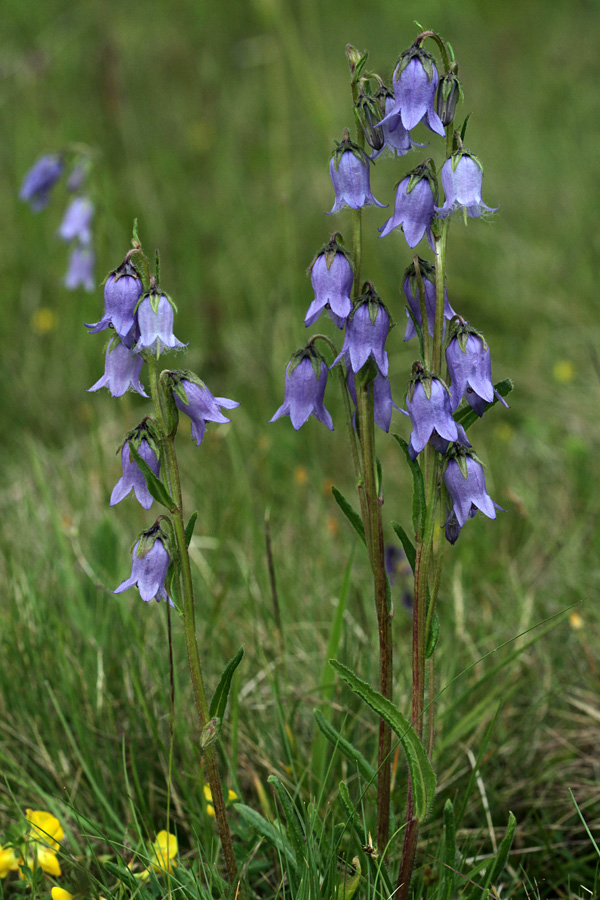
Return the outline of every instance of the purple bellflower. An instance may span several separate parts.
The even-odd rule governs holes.
[[[118,335],[129,344],[128,338],[134,326],[134,314],[137,303],[143,291],[143,287],[136,268],[130,261],[127,260],[107,277],[104,288],[104,315],[98,323],[86,325],[90,333],[96,333],[112,326]]]
[[[399,408],[392,400],[390,380],[378,372],[372,382],[373,387],[374,417],[375,424],[388,434],[390,427],[393,407],[398,410]],[[357,397],[354,373],[350,371],[348,374],[347,383],[350,394],[354,404],[357,408]]]
[[[432,337],[434,332],[436,297],[435,269],[431,264],[419,258],[419,266],[424,289],[428,329],[429,333]],[[423,327],[419,297],[418,283],[415,271],[414,262],[406,270],[403,285],[403,290],[409,307],[415,319],[421,328]],[[407,316],[408,320],[404,342],[416,336],[416,330],[412,319],[407,309]],[[455,314],[448,300],[446,286],[444,292],[444,320],[450,320]]]
[[[58,235],[67,242],[77,239],[81,245],[88,245],[91,240],[91,222],[94,213],[94,209],[93,205],[89,199],[85,197],[75,197],[66,209],[62,222],[58,231]]]
[[[30,204],[31,209],[35,212],[42,210],[48,203],[51,190],[62,174],[64,166],[61,156],[54,154],[48,154],[41,157],[25,175],[22,184],[20,192],[20,199]]]
[[[399,115],[404,128],[409,131],[423,120],[428,128],[441,136],[445,136],[445,129],[434,107],[435,97],[439,79],[433,56],[421,48],[413,46],[402,55],[394,73],[393,82],[395,105],[382,121],[382,126],[394,116]]]
[[[444,483],[452,503],[452,510],[459,528],[463,527],[469,517],[473,516],[478,509],[491,519],[496,519],[496,509],[502,509],[491,498],[487,492],[483,467],[479,461],[467,451],[462,451],[454,458],[449,460],[443,477]]]
[[[491,360],[489,348],[483,337],[466,323],[459,323],[453,329],[454,333],[449,342],[446,351],[446,359],[451,382],[452,409],[457,410],[463,395],[480,417],[485,410],[486,405],[494,400],[494,394],[508,409],[508,404],[494,388],[491,376]]]
[[[435,252],[435,247],[431,231],[435,205],[433,177],[429,168],[426,164],[422,164],[410,173],[398,184],[396,196],[394,213],[380,229],[380,237],[384,237],[397,227],[401,226],[409,247],[414,248],[426,234],[431,249]]]
[[[445,455],[451,442],[450,441],[440,437],[436,430],[433,431],[430,441],[435,450],[441,455]],[[468,439],[466,432],[463,426],[457,422],[456,424],[458,435],[458,439],[455,443],[471,449],[472,446]],[[409,451],[411,458],[415,459],[417,454],[412,454],[409,446]]]
[[[363,150],[348,139],[346,131],[344,140],[336,148],[330,162],[330,174],[335,193],[335,202],[329,214],[336,213],[346,206],[356,210],[365,206],[376,205],[382,208],[386,205],[381,203],[371,194],[369,166],[371,162]]]
[[[134,349],[136,353],[147,350],[159,356],[164,350],[175,349],[180,349],[188,345],[178,340],[173,333],[174,306],[166,294],[154,290],[145,294],[142,298],[137,309],[137,319],[140,332],[140,337]]]
[[[239,403],[230,399],[219,397],[214,397],[206,385],[191,372],[171,372],[171,381],[173,388],[173,396],[178,409],[190,417],[192,438],[196,441],[197,446],[201,445],[205,432],[206,422],[228,423],[231,421],[221,411],[220,407],[231,409],[238,407]]]
[[[357,299],[347,321],[343,347],[330,368],[343,360],[348,370],[357,373],[365,364],[369,358],[373,359],[380,373],[386,378],[388,371],[388,356],[384,347],[390,327],[390,317],[386,307],[376,293],[371,283],[367,282],[365,292]]]
[[[426,376],[423,372],[421,364],[417,362],[413,368],[416,376],[411,382],[406,398],[406,405],[413,427],[410,438],[409,449],[415,456],[423,450],[435,431],[439,437],[447,441],[454,442],[458,441],[459,437],[457,425],[452,416],[449,391],[443,381],[435,376]]]
[[[78,192],[82,187],[86,179],[90,165],[89,166],[89,161],[79,161],[72,169],[67,178],[66,187],[69,192],[74,193]]]
[[[170,556],[160,536],[153,537],[159,529],[153,527],[150,532],[146,532],[134,546],[132,556],[132,569],[130,577],[122,582],[113,592],[117,594],[137,585],[142,599],[147,602],[153,599],[159,601],[163,599],[173,605],[166,591],[165,582],[170,562]]]
[[[132,456],[129,441],[126,441],[121,450],[122,475],[115,485],[111,495],[110,502],[111,507],[119,503],[133,490],[135,497],[144,509],[149,510],[153,502],[153,498],[148,489],[144,475]],[[146,438],[142,438],[136,449],[140,456],[147,464],[154,474],[158,477],[160,470],[160,461],[156,453]]]
[[[445,203],[441,208],[436,207],[436,213],[440,218],[444,218],[452,214],[455,210],[464,209],[467,216],[476,218],[480,217],[483,211],[494,212],[498,208],[491,208],[482,202],[482,168],[478,160],[464,150],[460,150],[444,162],[441,171],[441,180],[445,196]]]
[[[284,401],[269,421],[273,422],[285,415],[289,415],[294,429],[298,430],[312,415],[329,429],[333,430],[332,417],[324,405],[323,399],[328,377],[328,370],[325,363],[310,345],[302,350],[296,352],[287,364],[285,378]]]
[[[74,290],[81,286],[87,291],[91,292],[95,290],[95,284],[93,274],[95,259],[95,255],[92,249],[89,247],[76,244],[71,252],[67,269],[64,280],[65,287],[70,290]]]
[[[338,328],[342,328],[352,308],[352,301],[350,297],[353,281],[353,270],[345,251],[337,241],[337,232],[330,241],[314,259],[309,269],[311,281],[315,296],[309,307],[304,320],[306,326],[313,324],[319,317],[323,309],[327,308],[330,316]]]
[[[425,147],[426,145],[413,141],[409,132],[402,123],[400,114],[395,112],[396,104],[393,96],[390,92],[385,98],[385,117],[379,124],[379,129],[382,133],[383,142],[382,147],[373,153],[370,158],[374,160],[389,151],[396,156],[405,156],[412,147]]]
[[[113,337],[107,347],[105,359],[105,374],[87,391],[91,392],[96,391],[103,387],[107,388],[113,397],[121,397],[129,388],[144,397],[148,397],[139,378],[144,361],[142,357],[136,354],[122,342]]]

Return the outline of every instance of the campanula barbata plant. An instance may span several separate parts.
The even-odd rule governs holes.
[[[351,456],[355,468],[359,511],[335,489],[335,498],[366,547],[372,572],[379,645],[379,682],[376,689],[337,660],[330,661],[334,669],[379,716],[376,841],[369,859],[386,885],[392,886],[389,861],[400,858],[394,898],[404,900],[409,896],[419,830],[431,807],[436,785],[432,761],[435,732],[434,709],[434,657],[440,625],[436,611],[444,552],[443,534],[453,545],[470,519],[483,528],[483,516],[494,520],[498,506],[487,493],[484,468],[466,432],[473,423],[511,390],[511,382],[492,383],[489,347],[483,335],[453,309],[448,298],[446,274],[449,225],[496,212],[482,200],[483,166],[465,145],[466,123],[455,127],[456,108],[464,94],[452,48],[433,31],[422,31],[396,62],[390,84],[367,68],[367,54],[347,46],[356,131],[354,139],[347,128],[330,159],[329,170],[335,197],[331,213],[347,217],[353,241],[347,245],[338,231],[320,249],[309,269],[314,295],[304,321],[310,327],[324,311],[344,333],[342,347],[323,334],[314,334],[287,364],[284,402],[271,421],[288,412],[297,430],[311,415],[331,429],[333,419],[323,404],[328,369],[339,372]],[[375,445],[375,425],[387,433],[395,405],[393,397],[405,395],[395,438],[411,473],[414,490],[412,528],[393,526],[413,575],[413,653],[402,652],[405,659],[412,658],[412,707],[403,714],[394,704],[392,616],[383,527],[383,476]],[[389,377],[388,344],[396,313],[393,300],[382,300],[369,280],[362,252],[362,234],[364,228],[379,229],[381,239],[398,240],[430,257],[408,253],[402,283],[408,321],[404,341],[415,343],[408,387]],[[396,833],[390,830],[390,772],[393,731],[405,751],[409,773],[405,809],[395,811]],[[374,161],[391,169],[390,181],[396,183],[393,213],[382,225],[376,221],[377,209],[363,210],[384,205],[372,194],[370,178]],[[343,739],[317,711],[316,720],[326,737],[355,760]],[[515,826],[512,816],[504,845],[488,876],[501,870]],[[427,159],[403,167],[403,157],[427,145]],[[428,145],[415,142],[411,131],[421,123],[430,131]],[[454,819],[450,800],[445,811],[447,848]],[[444,896],[451,897],[454,857],[447,870]],[[340,798],[352,816],[348,790],[342,782]],[[424,47],[427,41],[437,50],[437,56]],[[397,829],[402,814],[405,827]]]

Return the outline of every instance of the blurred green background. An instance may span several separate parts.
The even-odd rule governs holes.
[[[84,391],[103,374],[102,336],[88,336],[83,326],[102,314],[102,291],[68,293],[61,285],[68,253],[56,236],[67,195],[59,185],[47,210],[35,215],[17,199],[22,177],[38,156],[76,140],[99,150],[90,188],[96,204],[97,283],[124,258],[136,216],[146,249],[161,248],[162,282],[180,308],[174,331],[190,350],[167,364],[195,369],[215,394],[241,401],[230,427],[212,429],[200,450],[192,446],[185,421],[180,442],[186,485],[200,511],[196,559],[211,678],[241,642],[247,644],[244,680],[267,677],[277,647],[265,565],[263,519],[268,507],[284,618],[289,683],[298,685],[291,720],[300,742],[310,736],[315,676],[324,662],[328,630],[347,561],[350,536],[329,494],[330,482],[353,494],[339,399],[330,387],[326,403],[338,424],[332,436],[312,419],[297,435],[287,420],[265,424],[282,401],[284,364],[305,339],[303,317],[312,295],[305,268],[335,228],[351,237],[347,214],[325,218],[334,200],[327,167],[334,140],[353,125],[344,45],[370,50],[370,66],[388,80],[397,57],[417,35],[414,19],[453,44],[466,94],[458,119],[472,112],[466,143],[485,165],[484,201],[500,210],[488,220],[452,223],[449,245],[448,292],[453,307],[484,332],[491,347],[494,377],[515,380],[510,412],[496,407],[472,431],[493,498],[506,510],[495,523],[477,517],[448,554],[439,685],[507,640],[575,603],[574,613],[521,658],[503,706],[485,779],[499,827],[512,807],[521,823],[522,864],[552,893],[593,879],[594,857],[566,787],[571,786],[592,830],[600,828],[598,662],[600,366],[598,309],[600,148],[600,8],[596,0],[557,3],[468,0],[453,2],[229,0],[220,4],[183,0],[178,4],[4,0],[0,44],[0,222],[2,429],[0,491],[4,587],[0,626],[3,667],[1,766],[21,806],[37,783],[41,797],[61,790],[66,776],[52,773],[40,747],[51,757],[61,741],[47,686],[73,710],[82,703],[97,735],[127,734],[135,753],[146,759],[151,716],[132,734],[124,723],[131,713],[120,675],[142,642],[148,657],[139,672],[141,686],[167,671],[157,611],[130,595],[114,599],[109,592],[129,572],[129,546],[149,518],[130,500],[110,511],[107,498],[120,470],[113,450],[148,409],[136,394],[117,400]],[[402,343],[404,316],[400,282],[411,255],[400,232],[379,242],[376,231],[390,212],[366,210],[365,270],[400,325],[388,341],[394,397],[401,403],[415,349]],[[269,692],[247,688],[239,768],[263,779],[278,763],[260,721],[270,710]],[[365,630],[373,626],[366,563],[357,557],[344,651],[351,662],[366,657]],[[379,436],[386,479],[385,518],[408,522],[408,480],[390,437]],[[422,157],[417,152],[402,160],[382,159],[371,174],[374,195],[392,205],[394,184]],[[105,722],[95,694],[100,654],[112,661],[104,669],[113,718]],[[398,599],[398,647],[407,646],[411,624]],[[406,702],[408,678],[398,651],[398,702]],[[10,820],[13,802],[0,786],[1,815]],[[490,717],[505,692],[500,684],[490,694]],[[399,414],[391,429],[409,435]],[[474,805],[472,829],[484,820]],[[117,788],[111,801],[121,816]]]

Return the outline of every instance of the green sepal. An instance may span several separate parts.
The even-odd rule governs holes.
[[[416,534],[419,530],[420,524],[424,520],[426,509],[425,494],[423,476],[420,466],[417,460],[412,460],[409,453],[408,443],[396,433],[392,435],[402,449],[406,457],[413,479],[413,492],[412,513],[413,527]]]
[[[434,798],[436,783],[436,777],[423,745],[412,725],[390,700],[384,697],[343,664],[336,660],[329,660],[331,666],[380,718],[384,720],[399,738],[405,752],[410,774],[413,793],[415,819],[420,823],[425,820]]]
[[[196,510],[191,516],[185,528],[185,535],[186,545],[189,547],[193,534],[194,529],[198,514]]]
[[[338,505],[346,517],[361,539],[366,547],[366,540],[363,522],[361,518],[341,492],[334,486],[332,486],[332,493]]]
[[[212,698],[209,709],[209,715],[217,718],[222,721],[224,719],[232,678],[244,655],[244,651],[241,646],[235,655],[226,666],[222,674],[218,685]]]
[[[469,405],[463,407],[454,415],[455,421],[461,424],[466,430],[476,421],[480,418],[477,414]],[[494,385],[494,389],[504,398],[514,389],[514,382],[510,379],[504,379]],[[498,402],[498,398],[494,395],[494,399],[486,405],[484,412],[490,409]]]
[[[392,522],[392,526],[397,536],[401,542],[411,569],[414,575],[416,557],[416,551],[415,547],[402,526],[396,522]]]
[[[173,513],[177,508],[175,502],[170,495],[162,481],[156,476],[134,447],[132,443],[129,443],[130,452],[145,478],[146,484],[151,495],[155,499]]]
[[[439,638],[440,628],[439,618],[437,612],[434,610],[432,617],[430,629],[427,638],[425,649],[425,658],[429,659],[433,654]]]
[[[287,826],[287,834],[293,847],[297,865],[299,866],[304,862],[305,850],[305,839],[301,829],[297,813],[293,805],[287,792],[278,777],[274,775],[270,775],[266,781],[275,787],[285,815]]]
[[[357,769],[364,779],[371,784],[375,783],[376,775],[376,771],[357,748],[341,735],[341,733],[332,725],[327,720],[320,710],[316,709],[313,714],[318,728],[331,744],[341,752],[351,764],[355,765]]]
[[[217,740],[221,729],[221,719],[215,716],[211,718],[203,728],[200,740],[200,745],[201,751],[204,751]]]

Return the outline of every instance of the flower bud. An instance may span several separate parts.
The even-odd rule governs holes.
[[[454,119],[456,107],[459,98],[462,99],[462,86],[455,72],[450,71],[441,78],[439,82],[436,98],[436,106],[437,112],[444,126],[451,124]]]

